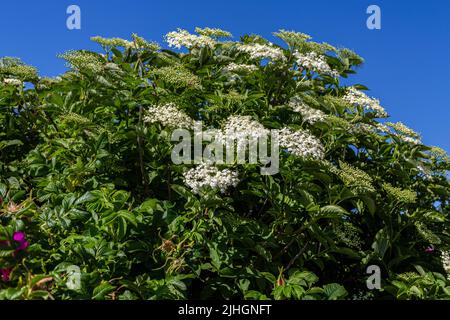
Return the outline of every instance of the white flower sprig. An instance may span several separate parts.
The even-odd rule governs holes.
[[[307,159],[318,160],[322,160],[325,155],[323,146],[319,139],[311,134],[307,130],[302,130],[294,131],[288,128],[284,128],[278,131],[279,142],[280,146],[285,148],[291,153],[299,157]]]
[[[202,35],[195,35],[191,34],[186,30],[178,28],[177,31],[173,31],[168,33],[165,37],[166,41],[170,47],[174,47],[179,49],[184,46],[188,48],[197,47],[212,47],[216,44],[215,40],[208,36]]]
[[[245,72],[250,73],[257,70],[259,68],[255,65],[247,64],[237,64],[232,62],[224,67],[223,70],[223,71],[228,72]]]
[[[4,78],[2,82],[6,85],[18,86],[22,86],[23,84],[24,83],[20,80],[12,78]]]
[[[374,111],[378,118],[384,118],[389,117],[387,113],[381,105],[379,100],[374,98],[369,97],[363,92],[359,90],[354,87],[348,87],[346,93],[342,99],[348,103],[353,105],[362,107],[368,111]]]
[[[335,78],[339,77],[339,73],[331,68],[326,61],[323,55],[319,55],[318,53],[314,52],[309,52],[304,54],[297,52],[294,55],[296,59],[297,64],[301,67],[306,69],[311,70],[319,74],[323,74],[331,76]]]
[[[320,110],[312,108],[307,105],[298,97],[295,97],[291,98],[288,104],[290,108],[292,108],[294,112],[296,112],[300,113],[304,121],[310,124],[314,124],[314,123],[323,121],[326,119],[327,115],[323,112]]]
[[[225,193],[226,190],[231,187],[236,187],[239,182],[238,173],[234,171],[228,169],[220,170],[216,167],[210,164],[202,163],[195,167],[191,169],[184,173],[184,180],[185,184],[191,188],[192,192],[197,194],[201,193],[201,190],[205,188],[219,189],[221,193]]]
[[[442,251],[441,254],[441,259],[443,267],[443,268],[447,274],[447,279],[450,280],[450,252],[448,251]]]
[[[286,59],[282,49],[276,47],[272,44],[265,44],[253,43],[251,44],[242,44],[238,45],[237,49],[242,52],[249,54],[251,59],[255,60],[264,59],[269,59],[273,61],[285,61]]]
[[[149,108],[143,120],[147,123],[160,123],[164,126],[175,128],[185,128],[189,129],[193,127],[193,119],[186,114],[182,111],[178,109],[174,103],[169,103],[159,106],[154,106]]]

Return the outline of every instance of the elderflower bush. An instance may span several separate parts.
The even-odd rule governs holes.
[[[443,149],[422,144],[420,135],[402,123],[383,120],[389,116],[377,98],[370,97],[363,85],[342,86],[339,79],[353,74],[364,60],[351,50],[313,41],[309,35],[283,29],[275,33],[276,43],[255,35],[244,35],[237,41],[228,31],[212,28],[197,28],[194,33],[180,29],[165,35],[170,51],[133,33],[130,39],[92,37],[100,45],[98,52],[79,50],[62,54],[70,70],[55,79],[40,77],[36,69],[15,58],[0,58],[0,299],[353,299],[450,299],[449,157]],[[246,136],[257,138],[274,131],[279,137],[279,170],[272,175],[261,175],[259,163],[173,163],[170,156],[175,144],[170,138],[173,130],[183,128],[193,133],[197,120],[219,140],[231,139],[244,146]],[[368,291],[366,268],[370,265],[380,265],[382,290]]]

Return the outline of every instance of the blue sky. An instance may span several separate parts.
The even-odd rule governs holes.
[[[17,56],[27,63],[38,67],[41,75],[54,76],[65,71],[64,62],[55,55],[70,49],[99,49],[89,38],[94,35],[113,36],[128,38],[133,31],[148,39],[162,43],[164,34],[179,27],[192,31],[197,26],[219,27],[232,32],[236,38],[245,33],[256,33],[275,41],[271,33],[282,28],[299,31],[312,35],[314,40],[350,48],[365,58],[366,63],[350,81],[360,83],[370,88],[369,94],[378,98],[391,115],[391,121],[401,121],[422,134],[424,143],[442,147],[450,153],[450,0],[413,1],[359,0],[334,1],[330,0],[312,1],[297,0],[259,1],[232,0],[222,1],[192,1],[96,0],[44,0],[38,1],[24,0],[20,1],[2,1],[0,13],[0,56]],[[366,26],[366,8],[373,3],[381,7],[382,30],[369,30]],[[66,8],[74,3],[81,8],[81,30],[67,30],[66,25]]]

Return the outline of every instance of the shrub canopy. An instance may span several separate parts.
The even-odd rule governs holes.
[[[366,95],[364,85],[342,86],[341,80],[354,74],[364,60],[352,51],[313,41],[306,34],[282,30],[274,34],[281,46],[253,34],[232,42],[229,33],[215,28],[196,29],[196,35],[180,29],[165,36],[175,51],[165,49],[134,34],[132,40],[92,38],[103,47],[102,53],[79,50],[62,54],[71,70],[54,79],[39,77],[35,69],[14,58],[2,58],[0,64],[0,258],[0,298],[7,299],[163,299],[205,298],[289,299],[394,298],[450,299],[449,214],[449,158],[442,149],[423,145],[418,134],[401,123],[391,123],[379,101]],[[261,176],[260,165],[246,163],[211,166],[173,163],[170,156],[175,144],[170,138],[174,127],[191,128],[192,121],[202,121],[205,128],[259,133],[272,128],[280,133],[279,173]],[[366,279],[369,265],[381,268],[381,290],[367,290]]]

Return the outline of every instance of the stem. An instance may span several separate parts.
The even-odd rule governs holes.
[[[143,143],[141,134],[140,130],[142,127],[142,119],[143,109],[141,105],[139,107],[139,121],[137,133],[138,150],[139,154],[139,159],[140,171],[142,179],[142,183],[144,188],[144,195],[147,197],[149,194],[149,187],[147,177],[144,166],[143,157],[144,159],[143,152],[143,148],[142,143]]]
[[[303,253],[304,253],[306,249],[308,244],[309,244],[309,240],[308,240],[300,251],[300,252],[296,254],[292,260],[290,261],[288,265],[285,269],[286,272]]]

